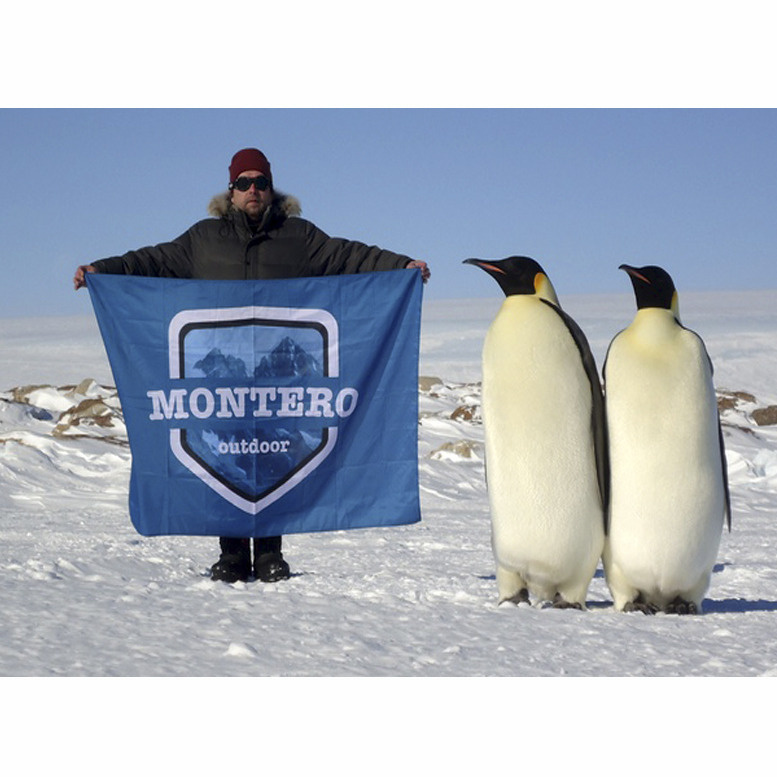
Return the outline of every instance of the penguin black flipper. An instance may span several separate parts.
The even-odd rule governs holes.
[[[731,509],[727,467],[727,461],[725,453],[725,448],[721,423],[719,419],[718,425],[721,459],[723,481],[724,485],[725,505],[725,516],[729,533],[731,532],[732,514]]]
[[[723,480],[725,504],[725,517],[728,530],[731,533],[732,516],[728,475],[727,460],[725,452],[725,445],[719,413],[718,415],[718,431],[721,466],[721,471]],[[684,329],[697,337],[700,343],[709,365],[711,375],[714,375],[714,366],[712,360],[700,335],[682,324],[678,320],[678,324]]]
[[[731,532],[732,516],[728,475],[727,461],[725,451],[725,445],[719,413],[718,415],[718,431],[722,476],[723,480],[725,504],[725,514],[726,522],[729,533]],[[704,344],[699,335],[686,327],[683,327],[697,336],[701,342],[709,364],[711,374],[715,373],[713,364]]]
[[[582,363],[590,384],[592,400],[592,416],[591,420],[593,433],[598,483],[602,502],[604,527],[605,535],[608,530],[609,500],[609,460],[604,399],[602,387],[594,358],[586,337],[579,325],[560,307],[545,299],[541,299],[542,302],[552,308],[560,317],[569,331],[579,351]]]

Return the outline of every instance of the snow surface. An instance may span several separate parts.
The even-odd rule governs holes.
[[[419,462],[423,522],[408,527],[290,536],[283,543],[294,577],[278,584],[211,582],[207,571],[217,556],[217,538],[143,537],[134,532],[126,510],[130,458],[110,370],[92,317],[0,320],[0,674],[6,677],[371,677],[590,678],[777,677],[777,568],[774,555],[777,522],[777,426],[757,426],[750,412],[777,403],[777,296],[772,291],[680,294],[682,322],[703,336],[713,361],[718,392],[748,392],[723,414],[733,507],[733,531],[724,535],[701,617],[616,613],[600,568],[590,586],[587,612],[497,604],[483,466],[483,431],[479,415],[480,348],[501,298],[424,303],[420,375],[432,377],[420,389]],[[625,295],[571,297],[560,301],[587,333],[600,370],[609,340],[633,317],[633,297]],[[424,701],[405,704],[401,689],[391,696],[420,727]],[[680,731],[686,724],[679,699],[663,713]],[[494,694],[509,703],[528,689],[504,684]],[[538,716],[516,714],[515,722],[500,723],[518,730]],[[485,709],[470,726],[490,728],[491,709]],[[453,692],[448,698],[462,715],[468,705]],[[317,699],[309,708],[325,718],[328,705]],[[583,728],[614,723],[602,713]],[[721,712],[721,732],[731,725],[731,710]],[[593,706],[598,689],[584,693],[584,707]],[[73,408],[93,408],[75,423]],[[547,685],[537,693],[552,708]],[[550,729],[565,733],[560,721],[549,720]],[[291,688],[272,686],[284,698]]]
[[[717,390],[748,391],[757,400],[724,414],[734,518],[732,534],[725,534],[702,618],[616,614],[600,571],[590,587],[588,613],[497,606],[483,468],[483,431],[479,416],[480,346],[499,299],[425,303],[420,374],[440,379],[441,385],[421,388],[419,454],[423,522],[408,527],[290,536],[284,541],[294,578],[276,585],[211,583],[206,572],[218,554],[216,538],[143,538],[129,524],[126,503],[130,458],[124,428],[79,425],[55,436],[52,432],[66,411],[113,382],[94,322],[89,318],[0,320],[2,381],[7,389],[0,404],[0,495],[3,640],[0,644],[0,672],[5,675],[182,675],[413,676],[574,675],[578,676],[777,675],[777,643],[772,639],[777,608],[777,570],[773,562],[777,492],[777,426],[758,427],[746,414],[751,407],[777,404],[777,318],[771,293],[687,295],[681,299],[681,315],[705,340],[714,362]],[[565,306],[587,332],[600,367],[610,338],[629,321],[631,300],[625,296],[571,298]],[[14,402],[11,388],[42,384]]]

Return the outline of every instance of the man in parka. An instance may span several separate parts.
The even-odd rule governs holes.
[[[208,209],[212,217],[198,222],[172,241],[140,249],[77,267],[73,284],[77,290],[86,285],[85,274],[90,272],[214,280],[271,279],[344,274],[405,268],[420,269],[424,282],[431,276],[427,263],[354,241],[330,237],[310,222],[300,218],[301,209],[297,199],[274,189],[270,163],[262,152],[254,148],[245,148],[234,154],[229,169],[229,190],[213,198]],[[220,537],[221,558],[211,567],[211,579],[231,582],[247,580],[252,570],[257,580],[271,582],[288,578],[291,571],[281,552],[282,537],[254,538],[254,556],[252,565],[249,538]]]

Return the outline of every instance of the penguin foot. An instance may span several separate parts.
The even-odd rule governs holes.
[[[556,593],[552,603],[552,607],[558,609],[572,609],[583,610],[583,606],[577,602],[569,602],[564,599],[560,593]]]
[[[676,614],[680,615],[689,614],[698,614],[698,608],[694,602],[687,601],[678,596],[671,602],[666,605],[665,610],[666,614]]]
[[[512,596],[500,600],[498,604],[500,605],[506,602],[512,603],[516,605],[525,604],[531,604],[528,589],[524,588]]]
[[[659,608],[653,604],[645,601],[644,600],[641,594],[633,601],[626,603],[623,608],[623,612],[641,612],[647,615],[652,615],[658,612]]]

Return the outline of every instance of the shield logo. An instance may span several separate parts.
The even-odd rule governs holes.
[[[249,307],[183,310],[170,321],[168,338],[169,374],[171,379],[204,381],[214,388],[190,396],[191,410],[203,420],[169,431],[171,451],[186,468],[231,504],[250,514],[258,514],[309,476],[333,452],[338,432],[331,419],[303,419],[301,410],[287,413],[273,412],[272,404],[285,386],[294,385],[299,394],[312,378],[339,378],[338,322],[328,311],[313,308]],[[201,399],[202,414],[196,412]],[[220,402],[215,408],[214,395]]]

